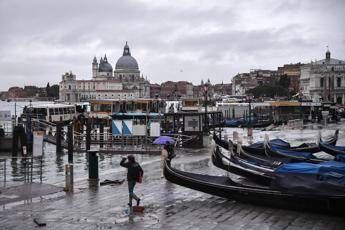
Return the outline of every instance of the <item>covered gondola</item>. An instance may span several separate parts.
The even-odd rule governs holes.
[[[344,155],[345,157],[345,146],[338,146],[332,145],[323,141],[320,138],[319,142],[319,146],[321,150],[331,155],[335,156],[340,155]]]
[[[291,161],[298,162],[302,162],[319,163],[325,161],[325,159],[320,159],[313,155],[314,154],[310,152],[294,151],[290,149],[285,149],[277,146],[271,145],[268,142],[265,146],[266,154],[273,156],[278,156],[284,158],[291,159]]]
[[[225,151],[228,153],[224,153],[225,149],[218,146],[216,146],[212,155],[212,161],[215,166],[222,169],[227,171],[247,178],[260,184],[265,185],[269,185],[272,179],[272,175],[271,175],[274,171],[275,167],[277,167],[280,163],[275,165],[275,164],[268,161],[262,161],[259,159],[244,159],[239,157],[235,155],[229,151]]]
[[[192,189],[214,195],[230,199],[253,204],[271,206],[279,208],[296,209],[301,211],[305,210],[308,211],[321,212],[329,214],[341,215],[345,215],[345,193],[343,189],[338,190],[332,189],[333,192],[329,194],[317,192],[311,192],[307,193],[303,192],[290,193],[264,186],[256,185],[247,185],[236,182],[225,176],[213,176],[182,171],[172,167],[169,161],[166,161],[164,165],[164,175],[167,180],[173,183]]]
[[[280,148],[290,150],[296,152],[305,152],[314,153],[319,152],[321,151],[319,147],[320,146],[315,143],[304,143],[300,145],[296,146],[291,146],[290,143],[280,139],[273,139],[269,141],[270,145],[279,147]],[[257,142],[247,146],[241,146],[243,150],[249,153],[265,155],[267,154],[265,150],[265,143],[263,142]],[[215,142],[216,143],[224,148],[228,149],[228,142],[222,139],[214,133],[213,138]],[[326,143],[330,145],[335,145],[338,139],[339,130],[336,130],[334,135],[331,137],[325,140],[324,143]],[[237,145],[235,142],[233,145],[234,149],[237,149]]]
[[[240,119],[227,119],[224,121],[224,125],[227,127],[239,127],[243,128],[245,127],[249,127],[249,126],[253,128],[263,128],[268,126],[272,124],[272,121],[266,120],[259,120],[259,121],[253,118],[251,121],[250,125],[249,122],[249,121],[242,118],[238,118]]]

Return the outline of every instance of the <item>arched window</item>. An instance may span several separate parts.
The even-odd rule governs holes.
[[[341,78],[339,76],[337,79],[337,87],[341,87]]]

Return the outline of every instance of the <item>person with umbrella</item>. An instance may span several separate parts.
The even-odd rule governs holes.
[[[162,173],[161,177],[163,178],[164,177],[163,173],[164,161],[168,159],[170,156],[171,151],[170,149],[170,145],[174,144],[174,142],[175,142],[173,138],[168,136],[159,136],[153,143],[155,144],[162,145],[161,156],[161,163]]]

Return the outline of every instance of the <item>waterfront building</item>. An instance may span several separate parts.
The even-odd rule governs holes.
[[[189,82],[185,81],[179,81],[175,82],[171,81],[167,81],[161,84],[160,93],[160,97],[166,99],[171,99],[176,100],[182,98],[192,98],[193,96],[193,84]]]
[[[338,104],[345,104],[345,61],[331,58],[331,53],[328,49],[326,53],[325,59],[320,60],[312,62],[301,67],[301,73],[300,88],[303,98],[311,100],[314,102],[334,102]]]
[[[91,65],[92,73],[92,80],[77,80],[75,75],[70,71],[62,75],[62,80],[60,83],[60,90],[59,97],[61,101],[74,102],[85,101],[99,99],[125,99],[148,98],[150,97],[150,82],[141,75],[138,64],[135,58],[131,56],[130,49],[126,41],[126,43],[124,47],[123,54],[117,61],[115,65],[115,71],[109,62],[106,55],[100,58],[99,63],[96,57],[94,57]]]
[[[297,64],[286,64],[281,67],[278,67],[278,76],[281,78],[285,77],[288,78],[289,84],[289,92],[294,94],[299,92],[300,86],[299,82],[300,84],[301,67],[304,65],[300,63],[295,63]]]
[[[248,73],[240,73],[233,77],[232,80],[232,94],[234,95],[241,96],[246,95],[247,91],[261,85],[273,85],[275,82],[277,75],[277,71],[269,70],[255,69],[253,70],[252,70]]]

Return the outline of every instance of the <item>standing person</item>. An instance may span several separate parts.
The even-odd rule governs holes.
[[[169,152],[168,141],[167,144],[162,147],[161,154],[161,163],[162,173],[161,177],[163,178],[164,177],[163,173],[164,161],[168,158],[169,154]]]
[[[136,196],[136,195],[134,192],[134,188],[139,177],[143,175],[143,171],[141,167],[138,162],[135,161],[135,157],[133,155],[129,155],[126,159],[126,157],[123,157],[120,163],[121,166],[126,168],[128,169],[127,174],[128,187],[129,195],[129,202],[128,204],[131,208],[132,204],[132,199],[134,198],[137,202],[137,206],[139,206],[140,202],[140,198]],[[125,161],[128,160],[127,162]]]

